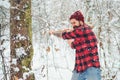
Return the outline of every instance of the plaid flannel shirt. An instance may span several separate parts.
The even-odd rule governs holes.
[[[92,67],[100,67],[99,59],[98,54],[97,40],[95,35],[94,33],[89,26],[85,24],[84,26],[75,27],[73,31],[69,32],[63,32],[62,34],[62,38],[65,39],[74,39],[74,40],[71,44],[71,48],[76,49],[75,61],[75,65],[74,70],[76,70],[78,72],[82,72],[86,70],[87,68]]]

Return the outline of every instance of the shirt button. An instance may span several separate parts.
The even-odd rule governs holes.
[[[85,58],[84,54],[83,56],[82,54],[82,58]]]
[[[88,51],[92,50],[91,49],[91,47],[88,47]]]

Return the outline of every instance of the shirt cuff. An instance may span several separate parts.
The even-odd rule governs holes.
[[[62,38],[65,39],[65,36],[66,32],[62,32]]]
[[[71,48],[74,49],[75,49],[75,46],[73,42],[71,44]]]

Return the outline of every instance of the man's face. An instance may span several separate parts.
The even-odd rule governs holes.
[[[75,19],[71,19],[70,22],[73,27],[81,25],[80,24],[80,22]]]

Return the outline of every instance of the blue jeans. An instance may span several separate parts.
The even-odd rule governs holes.
[[[89,68],[83,72],[81,73],[77,73],[74,69],[73,73],[72,78],[71,80],[101,80],[101,72],[100,68],[92,67]]]

